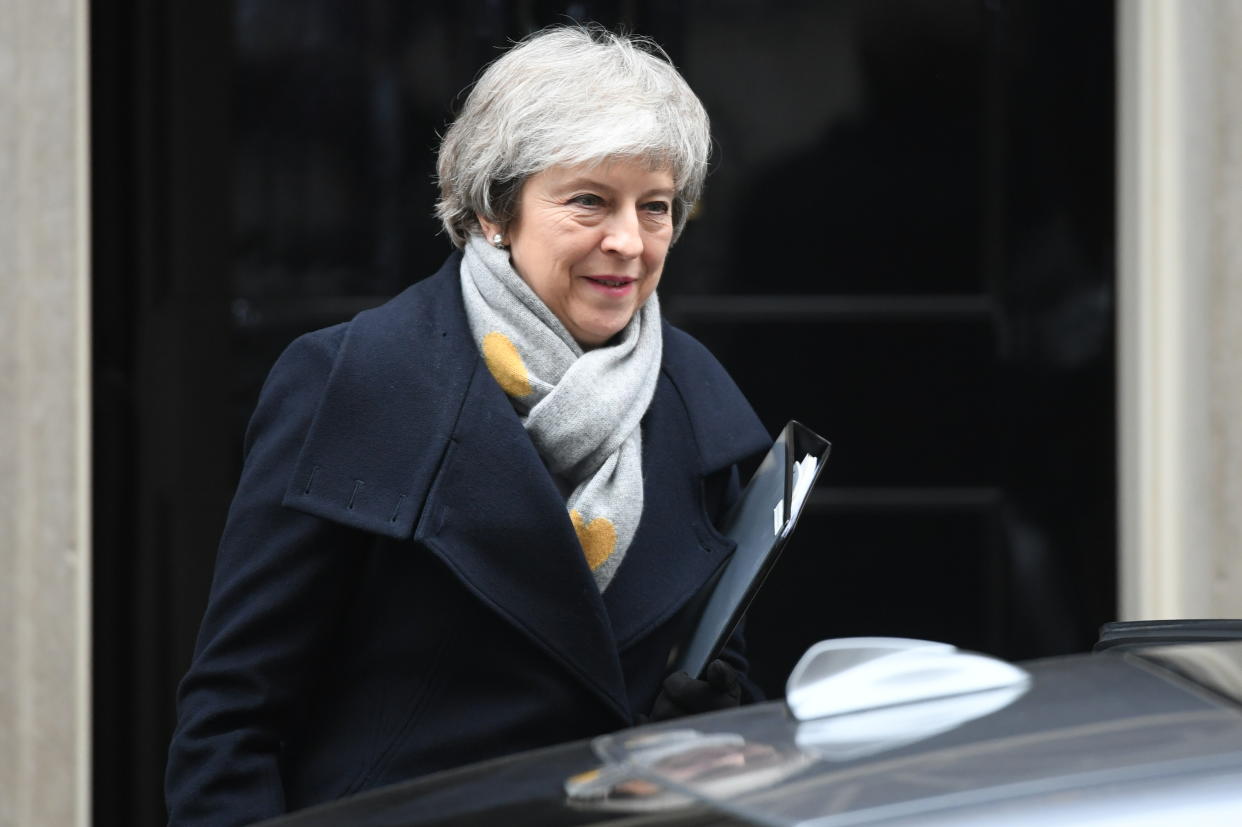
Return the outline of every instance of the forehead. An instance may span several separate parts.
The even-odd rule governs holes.
[[[671,194],[674,189],[674,176],[669,166],[640,158],[610,158],[597,163],[552,166],[532,176],[527,183],[541,189],[554,190],[584,186],[593,186],[613,190],[647,193],[661,191]]]

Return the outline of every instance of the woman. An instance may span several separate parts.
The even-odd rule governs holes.
[[[483,73],[439,151],[440,217],[458,252],[436,274],[354,321],[301,337],[282,355],[267,380],[247,434],[245,465],[223,538],[195,657],[180,690],[178,727],[170,751],[167,791],[172,824],[240,824],[454,765],[626,727],[653,713],[658,717],[736,704],[745,661],[733,646],[702,681],[663,674],[681,611],[731,549],[712,526],[737,493],[737,463],[770,444],[758,420],[720,365],[694,340],[661,322],[656,292],[667,253],[702,188],[710,142],[706,112],[654,44],[571,26],[538,33],[507,52]]]

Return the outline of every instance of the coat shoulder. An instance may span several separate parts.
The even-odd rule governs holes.
[[[271,368],[261,388],[256,406],[246,430],[244,444],[244,454],[248,456],[254,447],[256,440],[274,430],[296,424],[303,438],[309,426],[310,417],[324,391],[341,345],[347,325],[340,324],[300,335],[285,348]]]
[[[300,335],[287,346],[275,363],[265,383],[263,394],[269,394],[269,387],[278,388],[292,380],[307,381],[321,389],[329,381],[349,381],[355,374],[366,373],[371,380],[375,370],[382,371],[392,365],[406,361],[414,350],[419,337],[444,336],[444,320],[459,321],[460,300],[455,277],[460,261],[460,254],[453,254],[435,274],[416,282],[379,306],[360,312],[351,320]],[[346,365],[337,370],[343,356]]]

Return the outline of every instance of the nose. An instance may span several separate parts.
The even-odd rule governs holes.
[[[637,208],[618,211],[608,219],[601,245],[602,250],[627,259],[637,258],[643,251],[644,244]]]

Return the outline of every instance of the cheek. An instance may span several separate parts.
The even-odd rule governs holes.
[[[660,245],[656,245],[654,249],[650,249],[647,264],[648,271],[657,274],[662,275],[668,249],[668,243]]]
[[[555,238],[550,240],[535,254],[540,256],[544,262],[549,273],[555,273],[557,278],[565,278],[568,273],[590,256],[594,248],[591,244],[582,241],[576,238]]]
[[[656,290],[661,279],[658,275],[656,278],[647,278],[644,283],[644,288],[637,296],[637,304],[640,306],[646,302]]]

